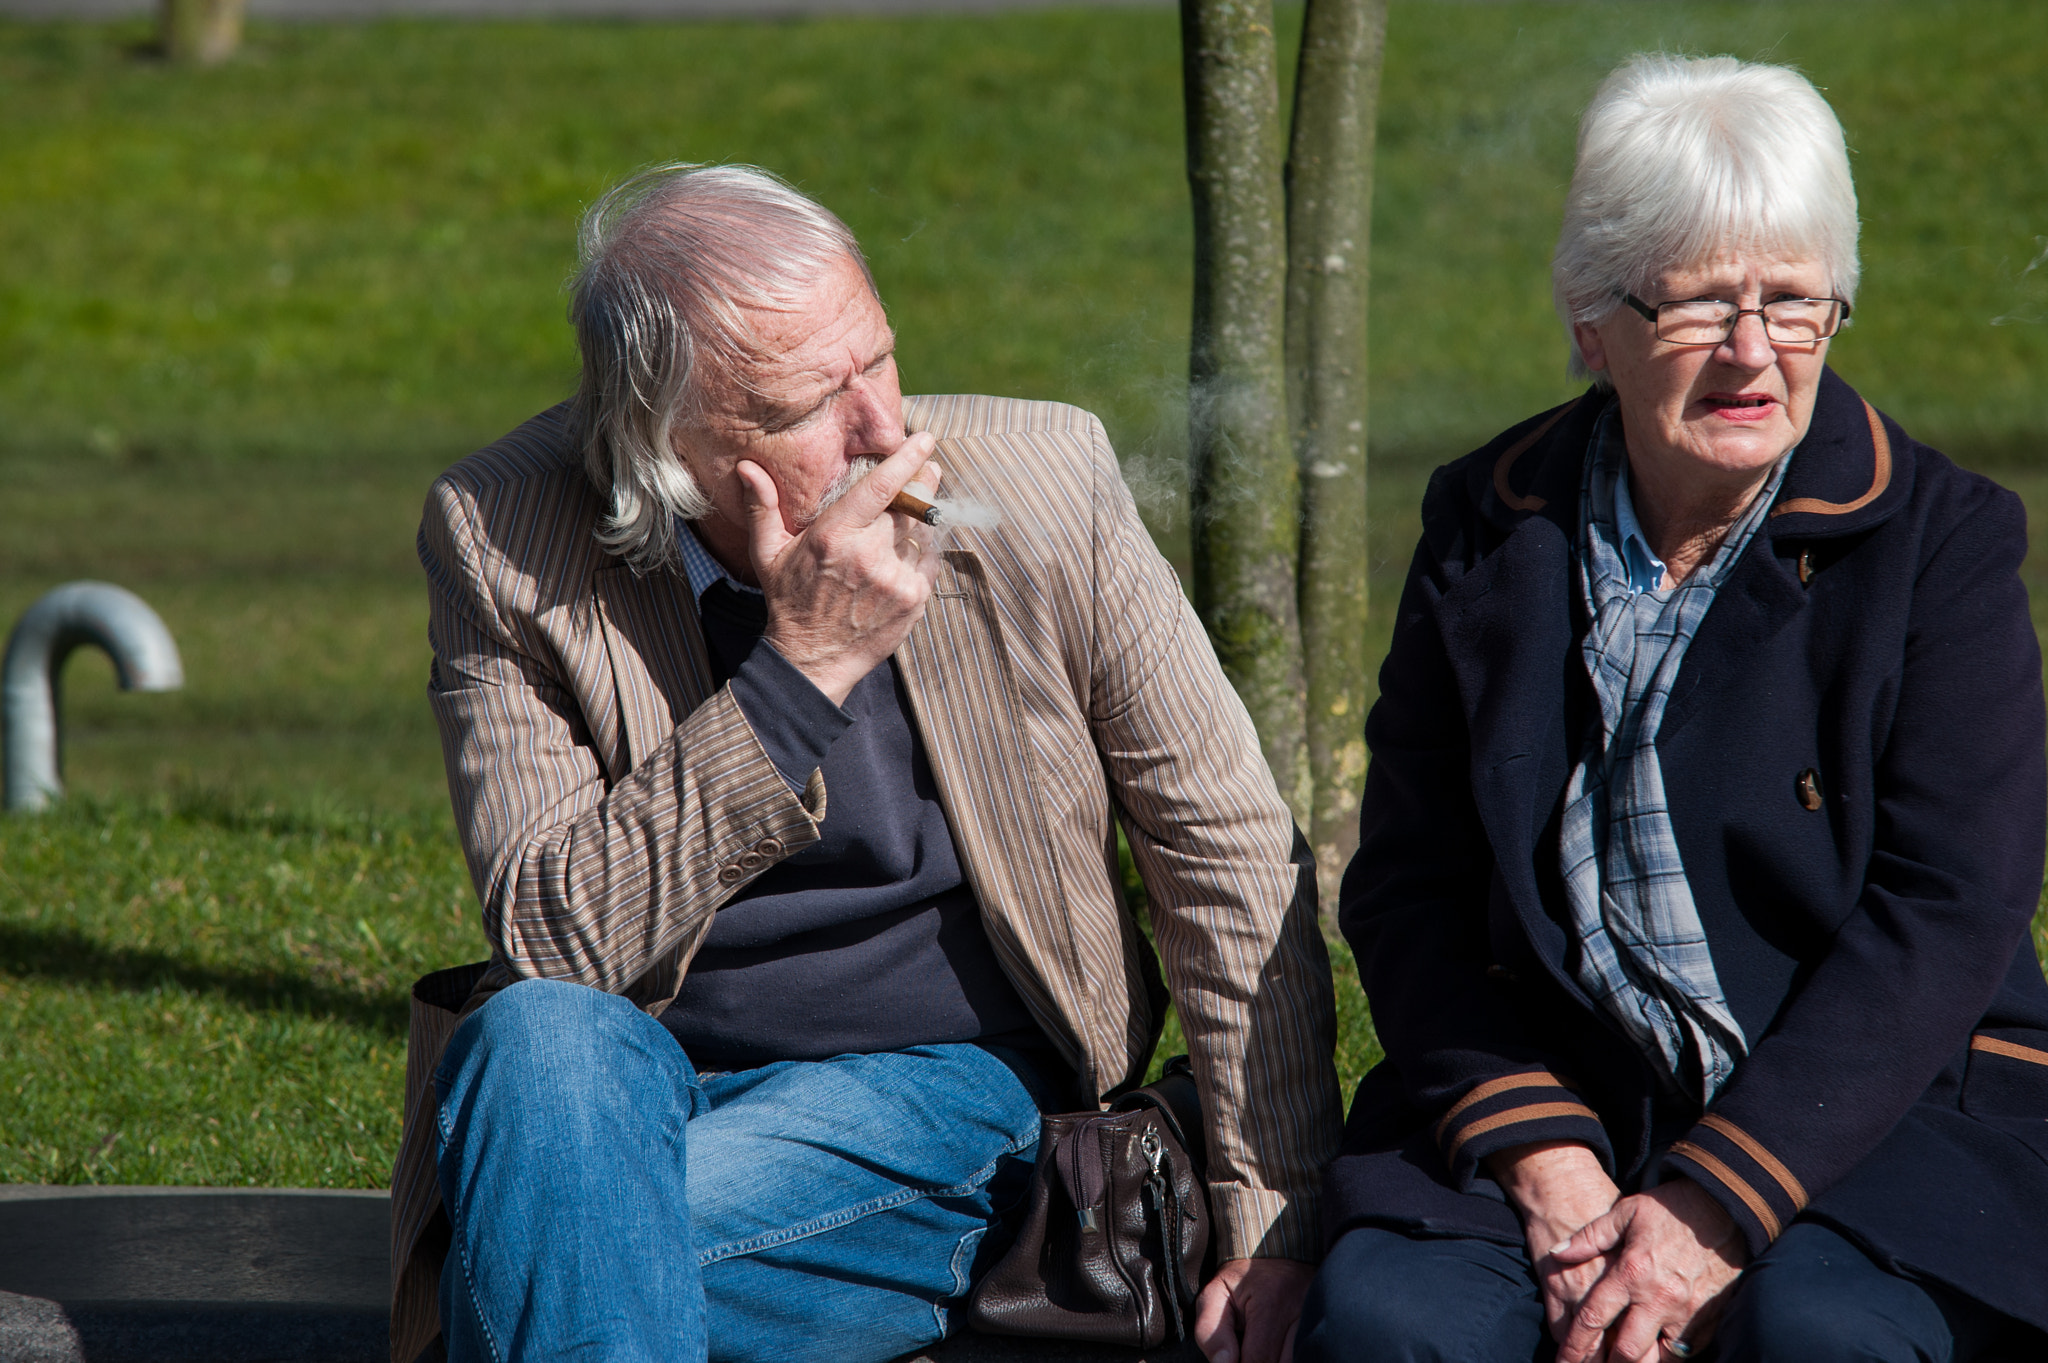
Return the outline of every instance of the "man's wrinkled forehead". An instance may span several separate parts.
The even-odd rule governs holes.
[[[750,406],[764,399],[780,405],[809,395],[823,396],[892,354],[895,337],[865,271],[854,261],[843,260],[816,279],[783,297],[739,306],[738,351],[718,386],[721,396]]]

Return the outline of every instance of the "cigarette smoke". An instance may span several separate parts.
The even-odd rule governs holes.
[[[993,529],[1001,524],[1003,518],[999,507],[971,498],[961,497],[934,501],[934,508],[939,517],[936,529],[944,531],[959,529]]]

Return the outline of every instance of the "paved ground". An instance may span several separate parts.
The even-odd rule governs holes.
[[[388,1363],[388,1196],[381,1192],[0,1185],[0,1359],[7,1363]],[[901,1363],[1200,1363],[1192,1345],[1149,1351],[968,1335]]]
[[[397,15],[428,17],[556,17],[666,19],[749,17],[771,19],[805,15],[861,14],[970,13],[1033,8],[1167,5],[1174,0],[248,0],[248,14],[257,18],[281,20],[363,19]],[[154,13],[158,0],[0,0],[0,17],[104,19]]]

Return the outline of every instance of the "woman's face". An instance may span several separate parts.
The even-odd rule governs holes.
[[[1827,340],[1792,346],[1771,343],[1759,315],[1742,315],[1729,338],[1718,345],[1678,345],[1659,340],[1652,322],[1623,305],[1598,324],[1576,324],[1573,331],[1589,368],[1609,373],[1617,393],[1632,461],[1651,461],[1667,478],[1702,478],[1715,485],[1759,476],[1806,435],[1828,345]],[[1750,310],[1776,298],[1829,296],[1830,274],[1819,262],[1799,257],[1760,253],[1724,256],[1695,267],[1665,272],[1643,301],[1651,306],[1677,300],[1714,297]]]

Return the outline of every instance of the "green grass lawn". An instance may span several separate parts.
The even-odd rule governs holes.
[[[50,816],[0,825],[0,1180],[376,1185],[396,1139],[406,983],[421,970],[482,954],[424,700],[425,612],[410,540],[434,471],[565,393],[574,366],[562,295],[579,207],[632,167],[672,158],[754,161],[786,174],[844,215],[866,243],[898,329],[907,387],[1064,398],[1104,413],[1161,546],[1184,558],[1183,397],[1190,253],[1174,14],[1115,9],[952,18],[662,25],[493,23],[254,26],[245,56],[215,72],[178,71],[136,56],[144,25],[0,24],[0,626],[58,581],[102,577],[143,593],[180,640],[189,684],[176,695],[121,695],[104,660],[82,654],[69,671],[67,774],[78,797]],[[2000,476],[2048,515],[2048,260],[2048,8],[2031,3],[1397,4],[1390,23],[1374,231],[1374,595],[1390,604],[1416,531],[1415,506],[1428,466],[1570,392],[1546,278],[1577,113],[1602,72],[1634,49],[1657,46],[1796,62],[1825,87],[1847,126],[1862,194],[1866,286],[1836,364],[1907,427]],[[1374,1055],[1362,999],[1340,957],[1346,1088]]]

